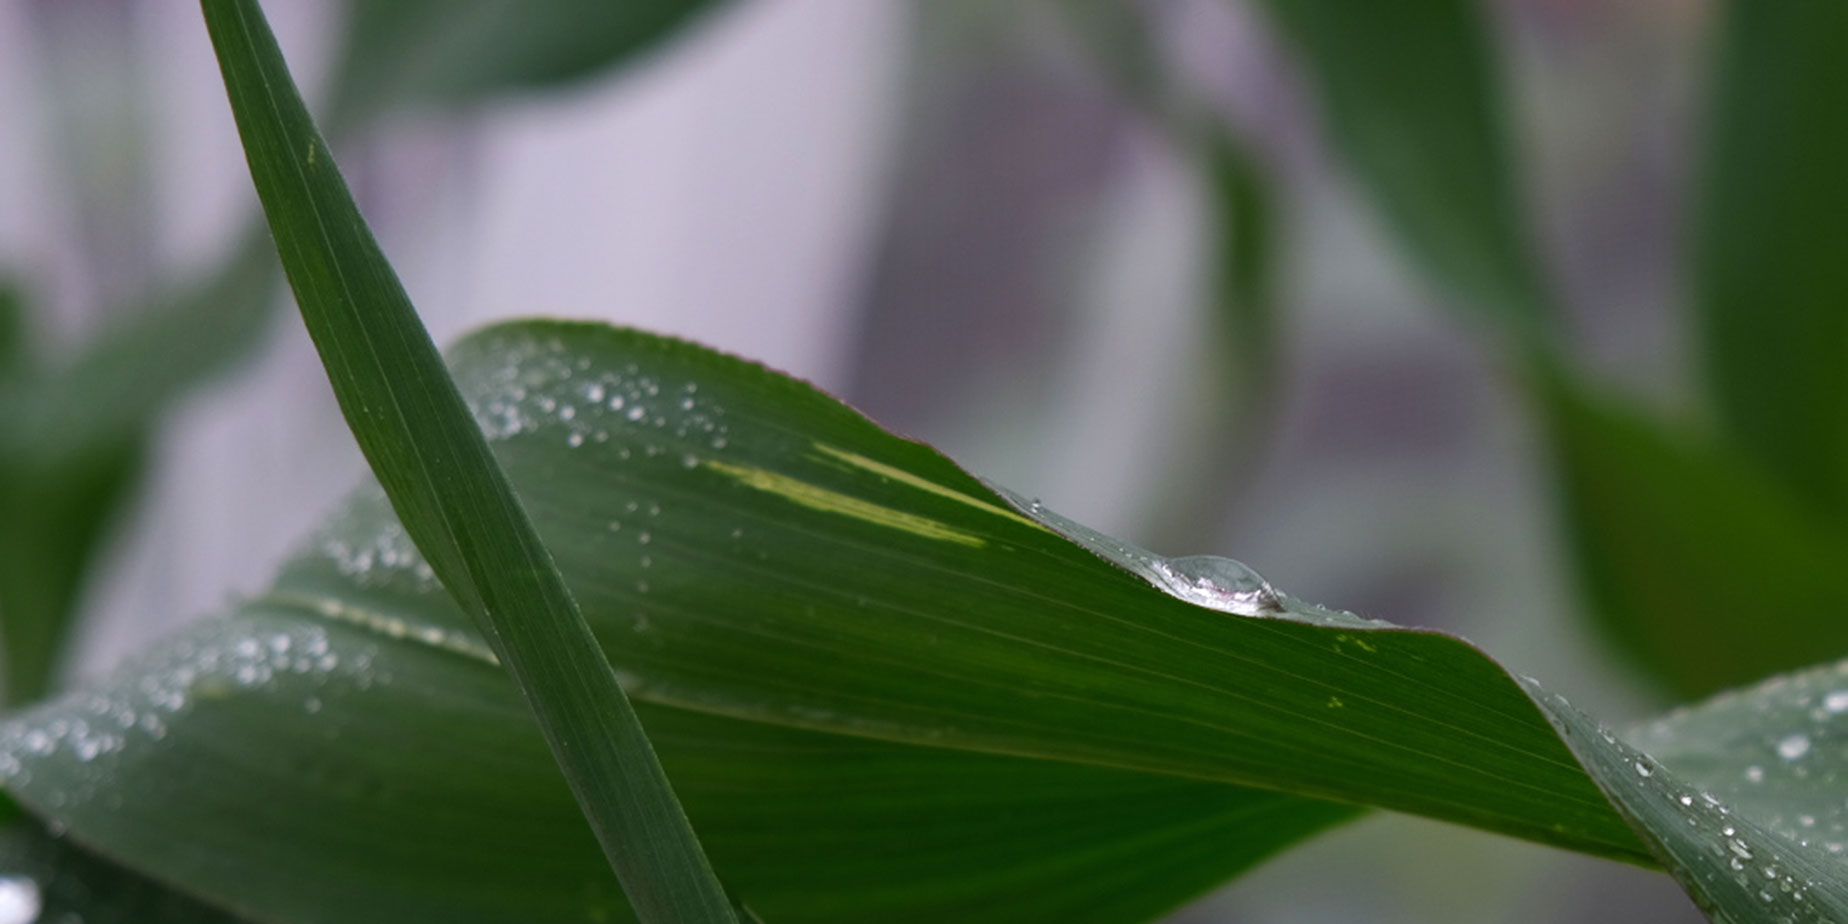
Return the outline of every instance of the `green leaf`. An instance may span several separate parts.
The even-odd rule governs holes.
[[[992,920],[1054,918],[1061,876],[1125,898],[1087,920],[1139,920],[1347,813],[1325,799],[1408,811],[1638,863],[1663,862],[1726,921],[1777,921],[1800,889],[1820,920],[1844,916],[1841,872],[1749,810],[1697,798],[1705,782],[1635,753],[1560,702],[1535,695],[1464,641],[1320,609],[1271,591],[1224,559],[1162,559],[1102,537],[1027,501],[1016,506],[927,447],[892,436],[808,385],[682,342],[593,325],[532,321],[491,329],[454,351],[455,377],[660,745],[725,879],[767,920],[960,920],[958,908],[993,907]],[[95,686],[28,713],[0,730],[0,771],[25,805],[68,826],[73,837],[223,903],[277,920],[499,920],[531,901],[529,920],[584,921],[618,913],[621,904],[488,643],[441,587],[376,489],[365,492],[283,572],[274,589]],[[1775,868],[1770,904],[1732,880],[1735,838]],[[1779,741],[1809,716],[1739,713],[1750,733]]]
[[[1848,805],[1842,797],[1842,781],[1848,774],[1848,661],[1841,661],[1719,696],[1690,709],[1679,710],[1638,730],[1632,739],[1689,781],[1783,837],[1829,857],[1839,879],[1844,856],[1848,856]]]
[[[1416,0],[1391,4],[1362,0],[1263,0],[1262,4],[1299,53],[1317,92],[1328,137],[1401,245],[1447,295],[1526,338],[1546,332],[1552,324],[1550,297],[1533,259],[1509,159],[1499,77],[1481,5],[1467,0]]]
[[[116,443],[94,442],[51,461],[0,453],[0,670],[4,670],[4,703],[17,705],[32,701],[48,692],[57,674],[90,565],[143,470],[145,440],[138,432]]]
[[[22,296],[17,286],[0,277],[0,388],[17,374],[23,361],[27,359],[25,352],[25,311]]]
[[[224,263],[204,278],[179,288],[174,294],[108,328],[68,360],[38,369],[11,389],[0,390],[0,454],[15,454],[53,466],[62,457],[93,452],[101,444],[118,444],[145,431],[184,394],[224,372],[253,349],[268,327],[277,276],[274,252],[261,228],[253,226],[243,233]]]
[[[5,703],[17,705],[38,698],[51,687],[97,551],[134,494],[147,454],[148,436],[160,413],[185,393],[247,353],[262,332],[274,279],[274,260],[262,235],[254,233],[215,276],[112,328],[65,362],[20,364],[11,376],[0,377],[0,640],[4,641]]]
[[[205,17],[253,178],[292,289],[349,426],[385,492],[444,585],[484,634],[525,695],[557,762],[640,918],[647,923],[736,920],[639,722],[547,550],[509,486],[388,262],[364,222],[291,80],[275,40],[254,0],[204,0]]]
[[[350,2],[342,54],[332,95],[331,122],[344,126],[403,103],[462,103],[500,92],[548,87],[581,79],[635,59],[724,3],[720,0],[641,0],[591,5],[553,0],[407,0],[379,3]]]
[[[0,829],[0,901],[14,920],[92,924],[241,924],[242,920],[137,874],[85,850],[29,821]]]
[[[1738,454],[1684,434],[1555,376],[1535,388],[1551,447],[1571,547],[1596,621],[1632,660],[1681,697],[1702,695],[1848,652],[1848,578],[1840,564],[1848,558],[1848,541],[1812,508],[1805,507]]]
[[[1733,442],[1803,499],[1840,518],[1848,513],[1848,289],[1848,224],[1848,187],[1839,181],[1842,164],[1848,161],[1848,57],[1840,53],[1848,31],[1848,5],[1805,0],[1782,3],[1732,2],[1723,6],[1714,95],[1696,231],[1693,285],[1703,342],[1702,359],[1720,421]]]
[[[365,490],[286,572],[275,592],[228,617],[202,623],[93,691],[41,710],[10,731],[11,754],[31,749],[33,729],[46,733],[20,792],[56,813],[73,833],[197,893],[271,921],[597,921],[627,919],[624,901],[513,687],[425,570],[380,492]],[[1158,912],[1310,832],[1349,816],[1353,809],[1272,793],[1099,768],[826,735],[643,704],[640,711],[727,881],[770,921],[1136,920]]]

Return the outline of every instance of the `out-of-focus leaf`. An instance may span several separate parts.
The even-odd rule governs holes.
[[[330,106],[330,125],[343,126],[403,103],[459,103],[506,91],[546,87],[577,80],[627,62],[652,49],[725,0],[628,0],[618,3],[586,4],[556,0],[395,0],[385,3],[358,0],[349,4],[342,55]]]
[[[609,654],[618,662],[702,824],[714,827],[718,870],[765,919],[898,920],[935,875],[973,908],[995,893],[1040,910],[1047,889],[1020,885],[1053,860],[1026,833],[1118,858],[1127,891],[1166,871],[1129,860],[1141,842],[1185,854],[1186,833],[1167,825],[1204,794],[1165,786],[1230,784],[1406,810],[1639,863],[1656,856],[1729,921],[1838,920],[1848,905],[1840,864],[1776,833],[1749,813],[1698,800],[1698,790],[1548,697],[1536,697],[1466,642],[1320,609],[1276,593],[1227,559],[1164,559],[1112,541],[1024,500],[1016,506],[926,447],[894,437],[806,385],[692,345],[609,328],[551,322],[502,326],[468,340],[454,354],[457,378]],[[8,789],[83,841],[217,900],[279,920],[390,919],[488,920],[532,899],[531,920],[589,920],[620,903],[488,644],[440,586],[376,491],[366,492],[265,594],[226,619],[201,625],[112,679],[29,712],[0,731]],[[1229,875],[1256,857],[1218,852],[1276,826],[1290,838],[1255,841],[1268,851],[1335,819],[1311,802],[1268,804],[1226,793],[1224,828],[1193,843]],[[999,856],[922,832],[917,805],[939,805],[958,830],[985,811],[1016,812],[1021,838]],[[1775,873],[1747,894],[1731,883],[1735,839]],[[1211,879],[1210,861],[1148,884],[1169,903]],[[1030,792],[1070,792],[1096,816],[1033,803]],[[1791,715],[1740,716],[1760,735],[1789,736]],[[864,816],[890,822],[835,841]],[[1232,818],[1247,810],[1259,817],[1250,833]]]
[[[25,322],[23,301],[18,288],[0,278],[0,388],[4,388],[11,377],[17,374],[21,363],[25,358]]]
[[[1550,298],[1534,260],[1510,162],[1497,64],[1485,25],[1483,5],[1467,0],[1410,0],[1388,4],[1364,0],[1260,0],[1300,56],[1319,98],[1328,138],[1398,241],[1447,295],[1525,338],[1544,332],[1552,325]]]
[[[65,646],[90,563],[142,470],[144,441],[138,433],[118,443],[91,443],[84,451],[67,454],[50,467],[36,459],[0,455],[0,668],[3,674],[4,703],[16,705],[32,701],[49,690],[63,659]]]
[[[266,322],[276,270],[262,234],[251,233],[234,258],[210,280],[103,333],[71,359],[58,363],[20,364],[10,376],[0,367],[0,662],[5,668],[5,702],[14,705],[36,698],[51,688],[94,556],[138,484],[150,432],[159,414],[186,392],[230,365],[256,342]]]
[[[36,822],[24,821],[0,830],[0,907],[17,916],[5,920],[43,922],[47,924],[242,924],[242,919],[136,874],[49,832]]]
[[[254,226],[241,236],[237,246],[223,265],[168,300],[125,317],[69,359],[43,368],[0,396],[0,452],[20,454],[51,462],[67,454],[88,452],[95,443],[115,443],[148,429],[157,416],[182,395],[221,373],[250,352],[270,322],[277,271],[273,249],[261,228]]]
[[[1557,377],[1536,387],[1551,449],[1571,547],[1596,621],[1629,657],[1682,698],[1701,695],[1848,652],[1848,573],[1848,542],[1833,526],[1728,448],[1700,441]]]
[[[556,761],[640,920],[649,924],[728,924],[737,920],[631,706],[555,564],[509,484],[378,243],[374,240],[293,83],[279,48],[255,0],[204,0],[205,17],[251,172],[292,290],[349,427],[409,533],[457,602],[492,643],[492,650],[522,690]]]
[[[1199,367],[1188,377],[1190,389],[1175,401],[1187,410],[1180,437],[1165,453],[1172,470],[1158,480],[1146,531],[1161,543],[1183,548],[1208,544],[1216,534],[1259,446],[1275,386],[1278,350],[1275,252],[1276,214],[1264,169],[1228,125],[1189,97],[1166,72],[1144,8],[1121,0],[1055,0],[1054,6],[1099,67],[1121,93],[1192,163],[1206,204],[1206,276],[1202,304],[1209,344]]]
[[[1721,422],[1734,444],[1794,490],[1803,501],[1820,506],[1838,519],[1848,516],[1848,258],[1848,185],[1841,180],[1848,147],[1848,5],[1821,0],[1769,3],[1743,1],[1723,4],[1716,74],[1692,276],[1703,338],[1703,362]]]
[[[1274,211],[1262,169],[1227,128],[1213,126],[1200,129],[1193,151],[1210,206],[1206,324],[1213,349],[1206,351],[1206,364],[1194,378],[1195,393],[1184,400],[1196,417],[1182,428],[1185,435],[1171,452],[1172,466],[1155,506],[1150,533],[1175,548],[1198,547],[1210,543],[1253,463],[1267,422],[1277,378],[1278,343]]]

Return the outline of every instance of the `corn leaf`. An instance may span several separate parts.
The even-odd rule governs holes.
[[[735,919],[638,721],[551,558],[501,472],[394,273],[363,220],[287,72],[279,48],[254,0],[205,0],[206,19],[253,177],[295,298],[353,434],[404,523],[451,594],[491,641],[494,653],[517,680],[571,789],[643,922],[731,921]]]
[[[1848,908],[1839,862],[1822,842],[1790,838],[1764,809],[1729,805],[1697,760],[1726,760],[1724,739],[1687,740],[1663,757],[1639,753],[1457,639],[1321,609],[1270,590],[1224,559],[1166,559],[1123,545],[978,481],[929,448],[892,436],[828,397],[771,371],[688,344],[596,325],[525,321],[475,335],[451,354],[458,384],[652,730],[725,879],[766,920],[940,920],[962,908],[993,907],[991,921],[1043,916],[1055,866],[1140,899],[1075,920],[1138,921],[1351,812],[1336,802],[1411,812],[1675,872],[1721,921],[1831,920]],[[530,920],[586,921],[620,913],[621,903],[486,638],[446,593],[376,488],[364,489],[264,594],[91,688],[23,715],[0,731],[9,791],[82,841],[227,906],[279,921],[393,919],[493,920],[531,902]],[[1815,705],[1809,711],[1735,711],[1739,734],[1760,742],[1820,733]],[[1748,890],[1734,878],[1735,839],[1759,861]],[[1835,791],[1818,763],[1816,805]],[[1841,824],[1847,805],[1816,821]]]

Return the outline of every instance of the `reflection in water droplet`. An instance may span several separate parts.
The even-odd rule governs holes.
[[[1237,615],[1254,616],[1274,614],[1282,610],[1281,600],[1269,583],[1253,569],[1233,559],[1211,556],[1190,556],[1154,561],[1151,569],[1171,593],[1192,603]]]
[[[38,919],[42,906],[41,892],[37,883],[30,878],[19,876],[0,876],[0,924],[31,924]]]

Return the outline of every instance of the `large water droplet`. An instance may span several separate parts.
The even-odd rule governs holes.
[[[1248,566],[1234,559],[1212,556],[1189,556],[1155,561],[1151,570],[1170,592],[1192,603],[1237,615],[1250,616],[1272,615],[1283,610],[1281,599],[1269,582]]]

